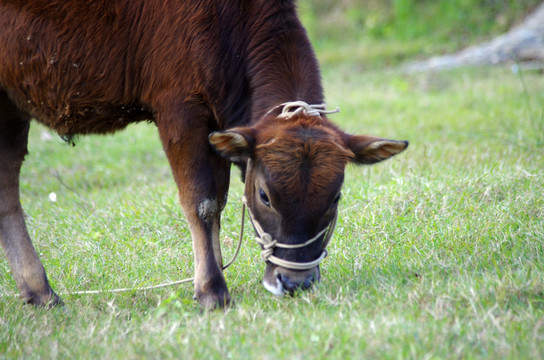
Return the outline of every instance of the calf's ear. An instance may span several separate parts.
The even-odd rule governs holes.
[[[401,141],[391,140],[368,136],[360,135],[356,135],[354,136],[349,136],[348,139],[347,148],[351,150],[355,156],[352,160],[354,163],[361,164],[371,164],[379,162],[389,158],[405,150],[408,146],[408,141]]]
[[[209,142],[214,149],[222,156],[233,162],[238,163],[244,162],[251,157],[254,151],[255,136],[253,129],[246,127],[242,127],[238,128],[235,128],[225,131],[212,132],[209,136]]]

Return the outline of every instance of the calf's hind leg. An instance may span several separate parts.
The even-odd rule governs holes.
[[[55,305],[61,302],[48,283],[44,268],[37,255],[27,231],[19,198],[19,176],[22,163],[27,152],[28,131],[30,122],[28,116],[22,115],[10,101],[5,94],[0,91],[0,242],[9,262],[13,275],[20,292],[21,297],[28,303],[45,306]]]

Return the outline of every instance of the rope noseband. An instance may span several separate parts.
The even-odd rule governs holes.
[[[337,219],[337,212],[335,212],[335,216],[327,226],[312,238],[301,244],[288,244],[279,242],[268,233],[266,233],[260,224],[254,217],[252,211],[247,203],[247,199],[244,195],[243,201],[247,208],[250,215],[250,219],[257,233],[256,241],[262,245],[261,258],[262,256],[263,261],[271,263],[281,267],[293,270],[307,270],[316,267],[328,255],[326,248],[333,234]],[[305,247],[313,243],[322,237],[323,235],[322,252],[318,258],[309,262],[297,262],[285,260],[273,255],[275,248],[294,249]]]

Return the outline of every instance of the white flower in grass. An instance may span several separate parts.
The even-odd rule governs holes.
[[[57,200],[57,196],[55,192],[51,192],[50,194],[49,192],[48,199],[52,202],[56,202]]]

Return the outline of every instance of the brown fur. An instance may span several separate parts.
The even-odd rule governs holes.
[[[29,118],[34,118],[65,136],[114,132],[136,121],[149,120],[156,124],[178,188],[182,207],[190,225],[195,253],[195,293],[204,309],[226,304],[231,300],[222,272],[218,237],[220,215],[228,191],[230,162],[234,162],[245,168],[250,157],[271,174],[274,186],[292,198],[281,211],[300,211],[303,221],[311,220],[310,232],[321,223],[317,218],[331,215],[327,208],[341,185],[344,165],[352,158],[364,159],[350,149],[360,143],[340,131],[326,120],[303,117],[292,122],[275,123],[274,116],[262,117],[272,108],[285,101],[303,100],[309,103],[321,103],[323,98],[318,65],[304,29],[296,17],[294,0],[211,0],[189,1],[167,0],[100,0],[91,2],[82,0],[0,0],[0,198],[5,199],[0,206],[0,239],[22,295],[27,301],[39,304],[55,303],[59,300],[50,287],[26,231],[18,196],[18,177],[26,147]],[[227,136],[220,144],[219,137],[211,138],[213,149],[208,142],[209,133],[241,126],[247,132],[237,137],[243,146]],[[291,173],[281,170],[285,166],[297,169]],[[386,157],[399,151],[385,151]],[[265,144],[274,137],[275,143]]]

